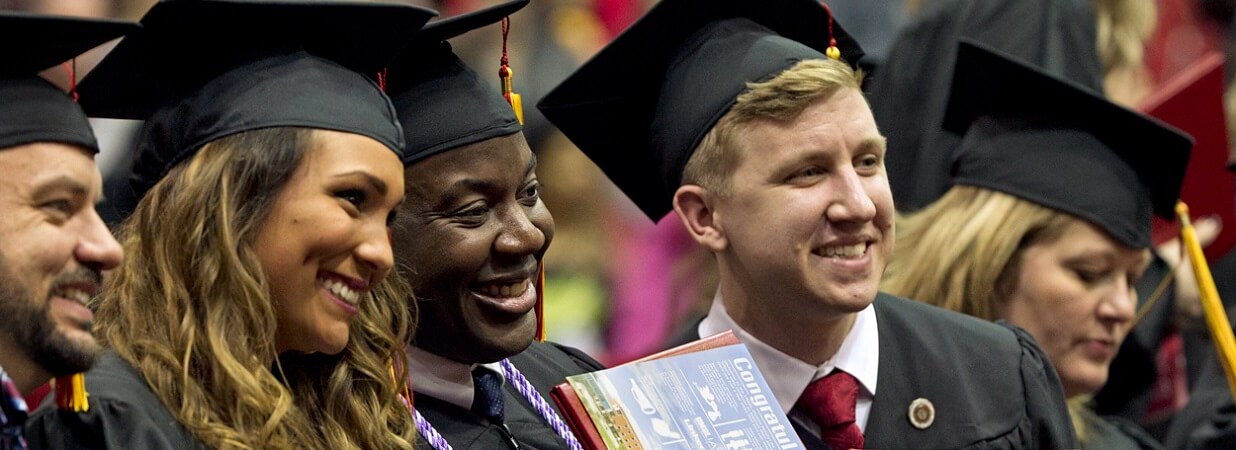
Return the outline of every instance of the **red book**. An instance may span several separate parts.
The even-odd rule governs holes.
[[[605,445],[593,422],[574,389],[568,383],[564,382],[554,387],[551,392],[551,396],[563,414],[565,420],[576,436],[585,450],[607,450]],[[626,363],[631,364],[659,359],[672,356],[713,349],[740,343],[731,330],[719,334],[673,348]]]
[[[1180,197],[1189,207],[1192,219],[1218,214],[1223,226],[1220,236],[1205,250],[1208,260],[1215,261],[1236,246],[1236,183],[1227,168],[1229,152],[1227,127],[1223,103],[1224,82],[1222,73],[1223,57],[1220,53],[1211,52],[1164,84],[1160,90],[1146,99],[1139,109],[1193,136],[1196,142],[1192,152],[1184,180]],[[1155,217],[1151,227],[1154,244],[1161,243],[1179,235],[1179,223]]]

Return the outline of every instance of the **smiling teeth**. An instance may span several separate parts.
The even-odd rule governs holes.
[[[338,281],[332,280],[328,280],[319,278],[319,283],[335,296],[351,304],[357,304],[359,301],[360,293],[357,291]]]
[[[491,284],[483,286],[477,289],[477,292],[491,297],[506,298],[516,297],[524,293],[530,285],[529,281],[526,280],[509,284]]]
[[[832,257],[853,258],[861,256],[865,253],[867,247],[867,243],[861,243],[859,244],[844,246],[835,246],[825,247],[822,252],[823,256],[828,257]]]
[[[87,305],[91,297],[92,296],[88,293],[79,289],[69,288],[57,290],[55,295],[63,298],[75,301],[83,305]]]

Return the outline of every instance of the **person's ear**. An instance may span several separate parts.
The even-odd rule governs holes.
[[[693,239],[713,252],[720,252],[725,250],[728,244],[724,229],[721,224],[721,215],[717,208],[718,204],[718,196],[703,187],[696,185],[682,185],[675,193],[673,199],[674,210]]]

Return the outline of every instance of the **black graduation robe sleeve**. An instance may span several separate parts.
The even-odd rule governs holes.
[[[1211,352],[1211,360],[1205,362],[1197,384],[1191,389],[1189,402],[1185,409],[1176,415],[1165,439],[1166,448],[1189,450],[1216,449],[1231,449],[1236,441],[1236,405],[1216,353]]]
[[[148,387],[142,378],[134,368],[113,352],[105,352],[94,367],[85,374],[86,387],[89,394],[89,409],[81,413],[63,410],[56,407],[50,396],[31,417],[26,426],[27,441],[31,449],[75,450],[80,449],[187,449],[204,448],[189,431],[182,426]]]
[[[1166,448],[1191,450],[1200,449],[1230,449],[1236,445],[1236,404],[1213,343],[1205,338],[1188,357],[1189,367],[1201,367],[1196,380],[1191,386],[1189,402],[1184,409],[1176,415],[1164,440]],[[1236,309],[1232,306],[1236,298],[1236,249],[1211,266],[1212,274],[1220,297],[1224,302],[1229,317],[1236,317]]]
[[[1016,334],[1021,350],[1021,376],[1025,391],[1026,413],[1032,428],[1032,448],[1070,448],[1077,442],[1064,397],[1062,385],[1053,366],[1028,332],[1006,323],[1000,323]]]
[[[1100,416],[1091,411],[1081,411],[1082,419],[1086,428],[1084,439],[1082,445],[1085,450],[1163,450],[1162,446],[1142,428],[1136,424],[1121,417],[1115,416]]]

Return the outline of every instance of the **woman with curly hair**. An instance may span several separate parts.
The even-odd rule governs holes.
[[[400,394],[406,391],[406,374],[398,363],[414,323],[406,285],[389,275],[394,264],[388,229],[404,193],[401,154],[404,137],[388,98],[363,73],[376,73],[399,49],[395,30],[417,29],[431,14],[409,6],[343,3],[267,3],[169,0],[159,4],[144,18],[145,32],[121,43],[81,87],[98,95],[85,109],[109,117],[146,118],[133,180],[140,202],[120,230],[120,241],[133,256],[114,273],[97,305],[96,334],[108,350],[85,376],[88,403],[71,410],[44,408],[31,419],[31,444],[51,448],[180,448],[411,449],[416,435],[412,415]],[[195,36],[222,25],[229,32],[201,48],[192,48]],[[143,65],[153,54],[193,56],[182,61],[168,55],[159,68]]]

